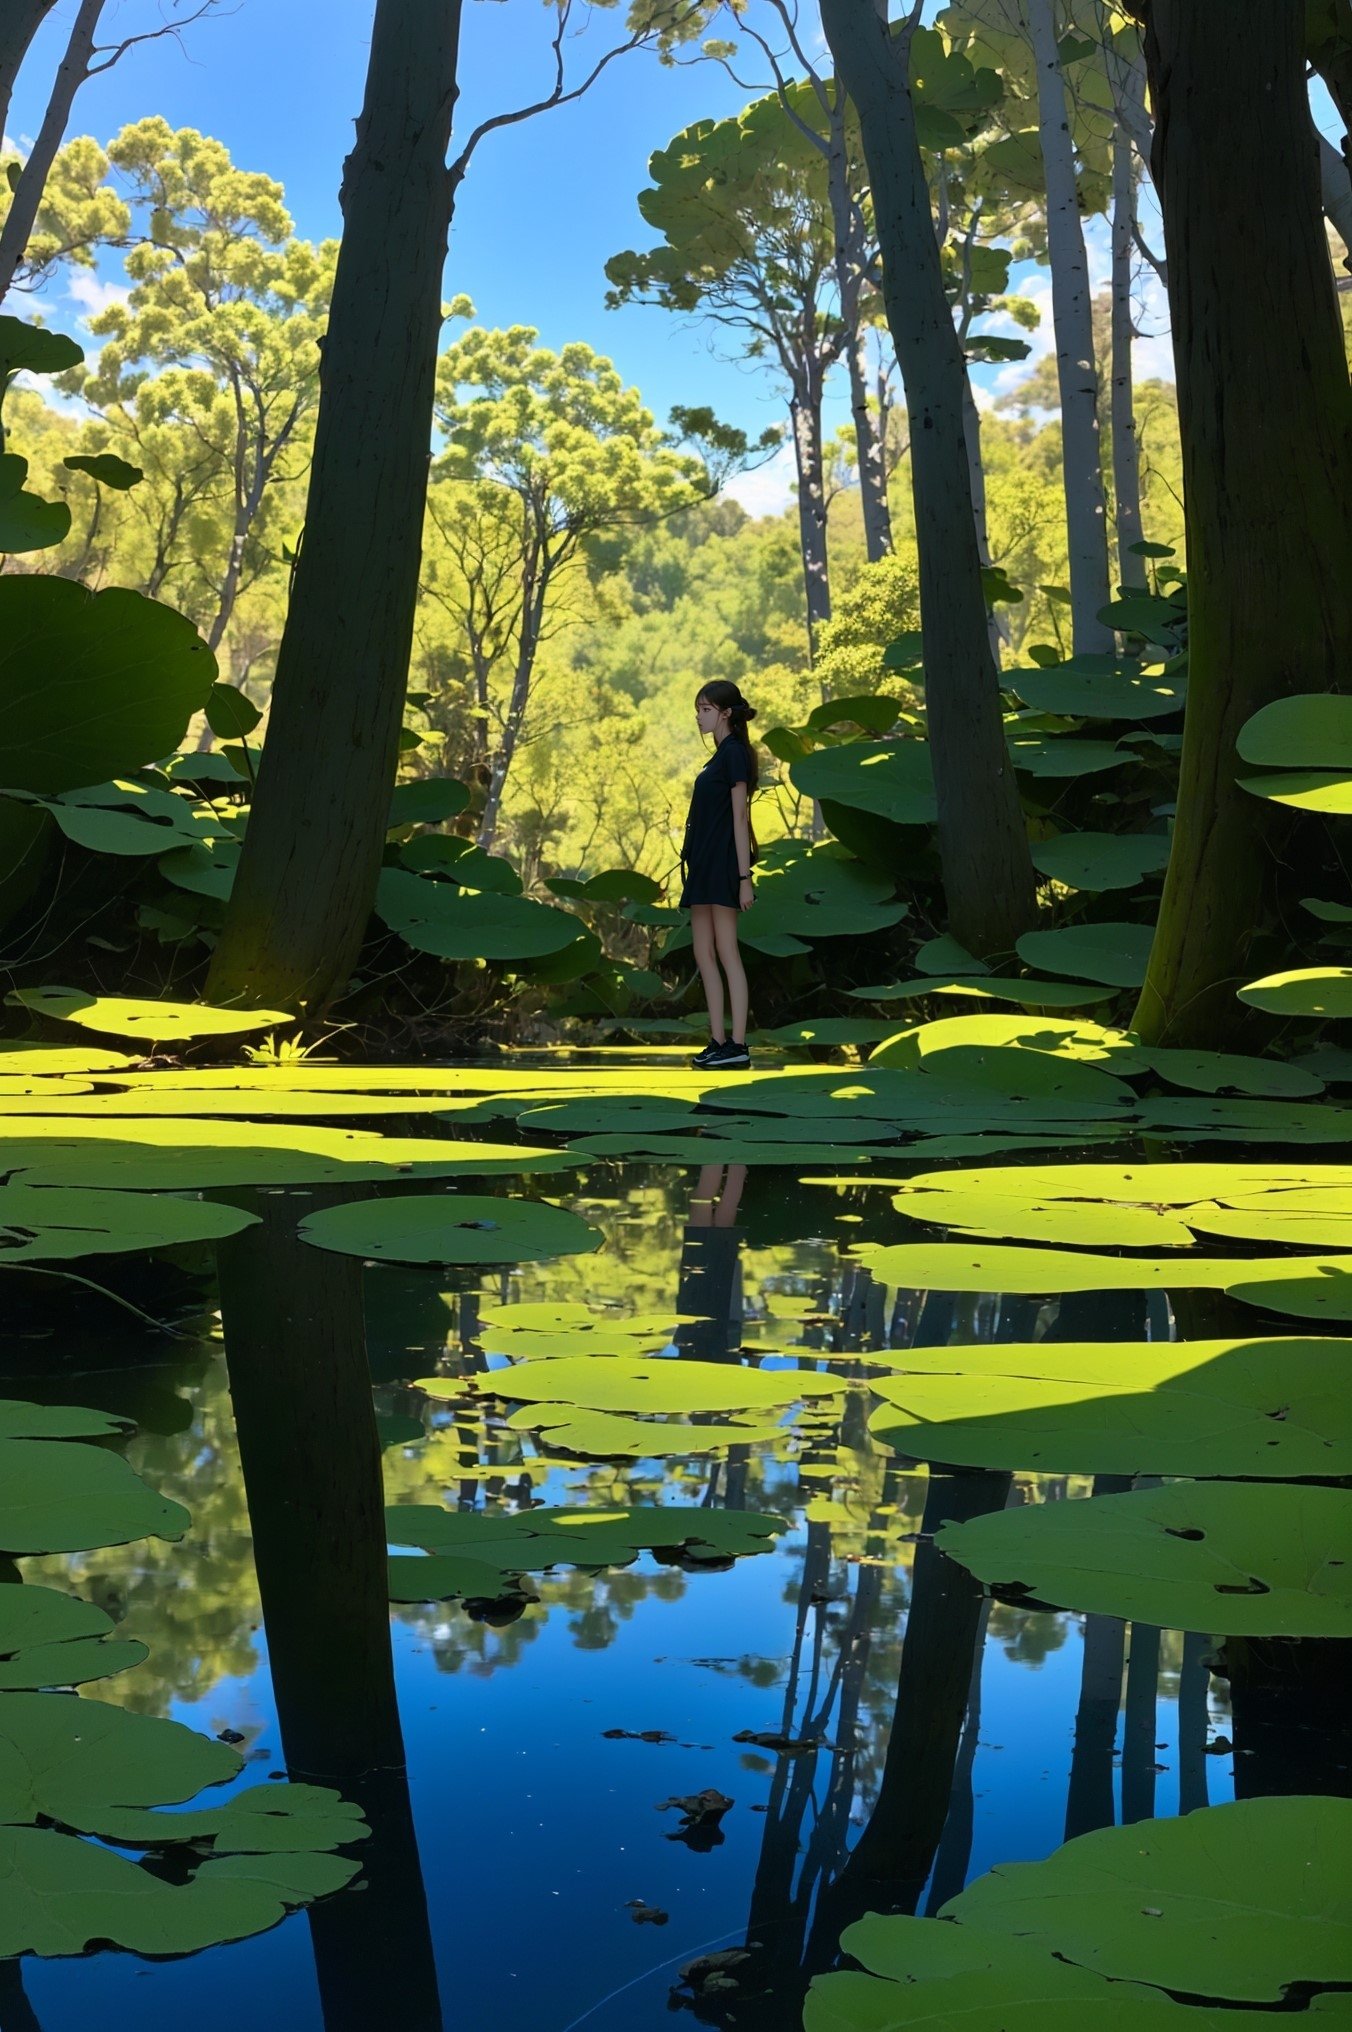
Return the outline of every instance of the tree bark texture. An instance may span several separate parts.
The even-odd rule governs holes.
[[[1242,1027],[1235,989],[1249,978],[1249,946],[1272,909],[1286,815],[1237,786],[1236,735],[1258,708],[1287,694],[1347,690],[1352,664],[1352,405],[1306,102],[1301,0],[1233,0],[1227,16],[1226,62],[1217,65],[1211,13],[1180,0],[1153,0],[1145,15],[1145,51],[1156,118],[1153,173],[1164,217],[1180,425],[1189,577],[1190,675],[1173,846],[1146,983],[1133,1020],[1146,1042],[1222,1046]]]
[[[6,298],[32,233],[52,164],[64,140],[75,96],[87,77],[104,0],[82,0],[31,154],[22,169],[9,211],[0,232],[0,303]],[[3,57],[0,53],[0,92],[4,86]],[[9,30],[0,31],[4,46],[10,42]],[[34,10],[20,5],[21,18]],[[30,41],[37,24],[28,30]],[[7,8],[14,0],[5,0]]]
[[[939,841],[950,928],[964,946],[981,956],[1011,950],[1018,936],[1035,922],[1035,888],[1024,821],[1004,737],[997,674],[989,644],[963,421],[965,365],[946,296],[908,81],[906,47],[890,34],[869,0],[822,0],[822,21],[838,70],[859,115],[883,262],[883,291],[888,320],[905,387],[910,427],[930,750],[937,793]]]
[[[864,331],[858,326],[856,305],[856,326],[846,351],[861,498],[861,508],[867,560],[875,563],[892,551],[893,541],[881,430],[885,419],[875,419],[869,407],[867,376],[863,355]]]
[[[970,374],[965,368],[962,401],[963,426],[974,527],[979,560],[983,570],[992,564],[988,533],[987,500],[981,441],[980,415],[971,384]],[[987,611],[987,634],[993,661],[997,671],[1001,668],[1004,640],[999,616],[992,604]]]
[[[1092,327],[1092,294],[1081,217],[1070,119],[1057,45],[1054,0],[1022,0],[1023,23],[1032,47],[1037,78],[1038,122],[1045,177],[1048,256],[1051,274],[1056,359],[1061,408],[1063,469],[1074,653],[1109,653],[1114,647],[1112,630],[1097,617],[1110,598],[1105,501],[1097,402],[1098,382]]]
[[[827,509],[824,478],[820,387],[796,387],[791,405],[792,434],[795,457],[800,547],[803,567],[806,614],[810,654],[815,659],[820,628],[831,616],[827,535]]]
[[[0,10],[0,138],[8,128],[13,89],[20,69],[37,32],[56,0],[5,0]]]
[[[1130,547],[1143,541],[1141,505],[1139,443],[1135,418],[1132,349],[1134,330],[1131,299],[1136,207],[1136,173],[1130,137],[1120,121],[1113,136],[1113,209],[1111,235],[1111,381],[1110,400],[1113,482],[1120,585],[1145,587],[1144,561]]]
[[[395,774],[418,587],[444,263],[454,195],[445,160],[456,93],[460,0],[377,0],[364,104],[343,184],[344,229],[320,374],[320,398],[305,527],[277,664],[269,730],[243,854],[207,989],[214,1000],[319,1011],[346,987],[372,908]]]

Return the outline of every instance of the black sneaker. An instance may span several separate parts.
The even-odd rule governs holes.
[[[719,1054],[728,1050],[728,1042],[712,1040],[690,1061],[693,1068],[704,1069],[717,1062]]]
[[[750,1068],[751,1061],[747,1045],[730,1039],[721,1046],[715,1046],[712,1055],[704,1060],[706,1068],[716,1070],[745,1070]]]

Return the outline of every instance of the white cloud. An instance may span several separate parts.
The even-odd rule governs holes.
[[[126,301],[130,294],[129,288],[121,284],[103,281],[91,272],[77,272],[68,280],[66,292],[68,299],[82,308],[79,322],[86,324],[112,304]]]
[[[777,516],[791,503],[796,477],[794,452],[791,444],[785,444],[764,464],[734,477],[723,490],[726,495],[737,501],[751,517]]]

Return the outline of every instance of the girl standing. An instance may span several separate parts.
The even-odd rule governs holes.
[[[701,1069],[748,1069],[751,1063],[746,1043],[748,988],[738,944],[738,915],[755,904],[750,870],[757,855],[749,817],[749,800],[758,780],[757,759],[748,734],[748,722],[756,715],[734,682],[714,679],[700,689],[694,706],[701,733],[712,734],[716,747],[695,780],[681,853],[683,884],[679,907],[690,909],[693,950],[705,991],[710,1021],[711,1040],[691,1063]],[[730,1036],[724,1024],[724,974],[731,1006]]]

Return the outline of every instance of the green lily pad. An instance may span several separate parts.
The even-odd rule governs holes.
[[[1352,968],[1329,967],[1301,969],[1270,975],[1237,990],[1238,999],[1270,1014],[1331,1018],[1352,1017]]]
[[[6,1903],[0,1918],[0,1955],[75,1956],[106,1942],[149,1956],[178,1955],[260,1933],[279,1923],[288,1911],[343,1888],[357,1873],[356,1861],[327,1854],[226,1855],[205,1861],[185,1884],[170,1884],[123,1856],[70,1835],[28,1827],[0,1827],[0,1874],[6,1885]]]
[[[1141,1054],[1146,1063],[1170,1084],[1190,1090],[1215,1094],[1227,1091],[1245,1095],[1302,1098],[1321,1093],[1324,1082],[1308,1070],[1273,1059],[1225,1053],[1153,1047]]]
[[[478,1389],[512,1401],[556,1405],[579,1409],[653,1415],[706,1413],[787,1408],[810,1398],[839,1396],[848,1386],[840,1378],[792,1369],[772,1370],[689,1359],[618,1358],[601,1363],[586,1356],[534,1359],[474,1377]],[[462,1396],[465,1380],[429,1377],[414,1385],[431,1396]]]
[[[173,1540],[183,1537],[191,1520],[188,1510],[150,1488],[118,1454],[58,1438],[0,1438],[0,1551],[14,1557],[83,1550],[127,1543],[148,1535]]]
[[[917,950],[913,962],[922,973],[946,977],[969,977],[987,975],[991,970],[985,963],[970,953],[950,934],[945,933],[925,941]]]
[[[469,787],[455,778],[429,777],[397,783],[391,795],[388,824],[390,830],[411,825],[437,825],[458,816],[469,805]]]
[[[844,743],[819,749],[791,763],[789,773],[794,788],[803,795],[868,812],[900,824],[929,825],[938,818],[928,742],[905,738]]]
[[[1065,735],[1010,737],[1007,744],[1015,769],[1043,779],[1074,779],[1115,768],[1136,759],[1129,749],[1121,748],[1112,742],[1081,739]]]
[[[892,1035],[892,1025],[885,1020],[859,1017],[822,1017],[783,1024],[757,1033],[757,1041],[772,1044],[835,1047],[873,1045]]]
[[[375,1260],[411,1263],[493,1263],[531,1261],[596,1251],[604,1239],[602,1232],[568,1210],[539,1201],[450,1193],[362,1201],[317,1211],[299,1225],[300,1238],[318,1248]]]
[[[1183,1217],[1195,1232],[1237,1240],[1320,1249],[1352,1248],[1352,1188],[1333,1188],[1322,1191],[1283,1191],[1255,1194],[1221,1206],[1214,1203],[1198,1203],[1183,1209]]]
[[[235,1208],[143,1192],[126,1192],[0,1185],[0,1266],[17,1261],[74,1259],[93,1254],[135,1252],[235,1234],[255,1223],[258,1217]]]
[[[1332,692],[1295,695],[1275,700],[1248,718],[1236,738],[1236,752],[1248,763],[1278,768],[1352,768],[1352,698]]]
[[[806,1163],[865,1164],[878,1154],[875,1148],[854,1149],[829,1142],[814,1143],[801,1134],[799,1140],[788,1142],[652,1134],[639,1139],[631,1135],[600,1135],[576,1139],[568,1146],[576,1157],[614,1157],[641,1162],[671,1162],[693,1166],[711,1162],[766,1166],[795,1166]]]
[[[1001,1595],[1040,1599],[1080,1613],[1099,1613],[1179,1629],[1215,1631],[1234,1636],[1352,1636],[1352,1493],[1310,1485],[1208,1482],[1168,1484],[1160,1488],[1022,1507],[943,1527],[935,1538],[940,1548]]]
[[[227,1009],[198,1004],[93,995],[81,990],[61,987],[13,990],[6,998],[9,1003],[54,1020],[66,1021],[101,1034],[124,1037],[150,1044],[235,1035],[295,1025],[295,1013],[260,1010]]]
[[[197,842],[173,849],[163,854],[158,863],[159,872],[174,886],[190,893],[204,895],[220,901],[229,900],[240,858],[241,846],[239,840],[223,837],[211,843]]]
[[[190,622],[175,610],[121,587],[93,593],[74,580],[56,576],[11,573],[0,579],[0,693],[7,705],[0,737],[0,786],[45,794],[128,774],[176,748],[193,714],[202,708],[216,676],[215,659]]]
[[[1032,846],[1033,866],[1044,875],[1074,889],[1091,892],[1135,887],[1149,876],[1163,872],[1168,863],[1171,842],[1161,834],[1068,833]]]
[[[106,1641],[114,1626],[110,1618],[94,1604],[56,1590],[35,1586],[0,1585],[0,1691],[72,1686],[109,1676],[142,1662],[148,1654],[146,1645],[132,1640]]]
[[[452,1595],[493,1597],[512,1590],[522,1575],[564,1566],[593,1570],[628,1565],[646,1548],[685,1553],[689,1561],[728,1559],[768,1550],[785,1520],[743,1512],[714,1512],[653,1506],[636,1508],[532,1510],[509,1516],[414,1505],[393,1505],[386,1511],[388,1537],[393,1544],[419,1546],[436,1557],[425,1560],[399,1557],[391,1561],[392,1590],[398,1600],[442,1599]]]
[[[1194,1999],[1279,2000],[1299,1986],[1344,1981],[1348,1961],[1345,1901],[1337,1892],[1340,1856],[1352,1833],[1352,1807],[1337,1797],[1261,1798],[1197,1810],[1182,1818],[1102,1829],[1072,1840],[1044,1861],[1000,1866],[948,1902],[937,1919],[871,1915],[845,1930],[840,1947],[871,1973],[819,1976],[808,1993],[805,2032],[951,2032],[960,2025],[970,2032],[1075,2032],[1083,2025],[1135,2032],[1225,2032],[1234,2011],[1175,2001],[1158,1984]],[[1320,2020],[1343,2000],[1327,1992],[1311,2005]],[[1274,2026],[1282,2012],[1250,2010],[1253,2023]]]
[[[61,1077],[70,1074],[105,1072],[112,1073],[138,1065],[136,1056],[91,1046],[54,1047],[35,1044],[11,1044],[0,1050],[0,1076],[18,1076],[26,1078]]]
[[[416,949],[450,960],[522,960],[558,952],[572,944],[582,929],[576,916],[520,897],[475,891],[388,867],[380,875],[375,910],[389,928]]]
[[[685,1459],[725,1454],[731,1447],[767,1446],[784,1437],[784,1426],[764,1421],[703,1421],[698,1424],[677,1418],[648,1418],[546,1403],[521,1407],[507,1418],[509,1429],[541,1435],[550,1449],[593,1459]]]
[[[1009,1002],[1033,1009],[1078,1008],[1093,1006],[1113,999],[1113,991],[1109,988],[1030,978],[1023,979],[989,976],[944,980],[921,977],[910,980],[845,991],[854,998],[872,1001],[912,1000],[930,994]]]
[[[1026,933],[1017,942],[1018,954],[1027,964],[1122,988],[1138,987],[1143,983],[1154,934],[1152,927],[1125,922],[1068,925],[1049,931]]]
[[[1214,1161],[1206,1163],[1067,1164],[977,1169],[916,1175],[908,1183],[943,1190],[996,1190],[1014,1197],[1112,1201],[1127,1204],[1185,1207],[1200,1201],[1247,1204],[1255,1194],[1313,1191],[1322,1194],[1347,1186],[1347,1169],[1337,1165],[1253,1161],[1242,1163]]]
[[[1052,665],[1002,672],[1001,685],[1008,685],[1032,710],[1080,718],[1114,720],[1139,720],[1169,715],[1181,711],[1185,702],[1185,686],[1177,676],[1167,676],[1159,671],[1144,674],[1136,667],[1101,658],[1107,668],[1089,668],[1090,658],[1080,658],[1067,665]]]
[[[984,1344],[906,1351],[906,1375],[871,1379],[870,1388],[884,1403],[870,1418],[870,1431],[901,1454],[951,1465],[996,1468],[1015,1460],[1032,1472],[1277,1478],[1334,1477],[1352,1473],[1352,1411],[1345,1389],[1352,1341],[1315,1338],[1132,1344]]]
[[[1253,794],[1290,807],[1331,816],[1352,816],[1352,775],[1325,770],[1272,771],[1236,779],[1241,787]]]
[[[1352,1257],[1258,1259],[1247,1263],[1234,1259],[1206,1259],[1190,1254],[1164,1259],[1103,1255],[1081,1250],[1023,1247],[976,1241],[889,1246],[857,1244],[853,1252],[880,1282],[902,1289],[1033,1295],[1098,1290],[1219,1289],[1260,1304],[1310,1317],[1302,1308],[1327,1290],[1326,1316],[1340,1319],[1351,1279]]]
[[[317,1128],[286,1123],[92,1118],[0,1118],[0,1160],[26,1186],[109,1186],[144,1192],[157,1188],[174,1192],[224,1186],[379,1182],[393,1179],[499,1175],[561,1168],[569,1161],[553,1148],[385,1137],[368,1130]]]
[[[1150,1069],[1151,1058],[1127,1031],[1107,1028],[1089,1020],[1026,1014],[1016,1016],[978,1014],[939,1018],[891,1035],[886,1063],[918,1065],[935,1054],[960,1046],[1015,1047],[1083,1061],[1125,1078]]]
[[[1096,1831],[1072,1841],[1040,1863],[1004,1865],[978,1880],[942,1909],[961,1925],[1017,1936],[1113,1980],[1146,1982],[1183,1993],[1246,2002],[1278,2002],[1296,1985],[1352,1982],[1352,1941],[1340,1860],[1352,1835],[1352,1803],[1340,1798],[1270,1797],[1232,1803],[1167,1820]],[[1288,1493],[1302,1500],[1333,1491],[1253,1491],[1267,1502]],[[1210,1501],[1228,1492],[1214,1487],[1196,1493]],[[1096,1500],[1135,1504],[1132,1496]]]
[[[902,1187],[893,1197],[893,1207],[913,1219],[978,1235],[1021,1241],[1050,1242],[1074,1247],[1189,1248],[1195,1240],[1188,1226],[1155,1208],[1063,1199],[1041,1201],[994,1191]]]

